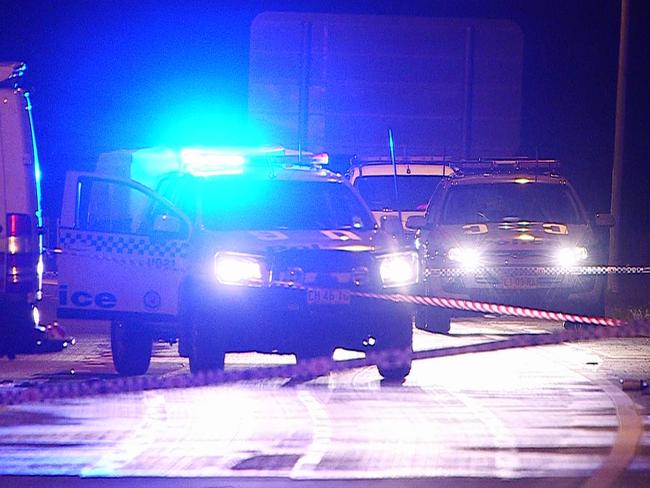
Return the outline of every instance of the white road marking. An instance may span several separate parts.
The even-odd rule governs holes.
[[[313,392],[308,389],[301,388],[297,394],[298,398],[306,408],[312,421],[312,440],[305,452],[296,463],[291,472],[291,478],[303,478],[307,475],[312,474],[330,448],[332,439],[332,429],[331,420],[328,413],[327,406],[320,402]]]
[[[82,469],[80,475],[84,477],[96,477],[115,476],[123,467],[131,462],[140,455],[154,449],[159,431],[167,427],[166,401],[165,395],[159,392],[145,392],[142,400],[146,408],[140,417],[140,421],[127,437],[121,440],[118,446],[106,451],[105,455],[92,465]]]

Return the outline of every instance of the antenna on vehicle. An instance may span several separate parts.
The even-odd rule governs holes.
[[[444,146],[443,149],[442,155],[443,173],[443,177],[445,177],[447,176],[446,171],[447,173],[447,169],[446,160],[447,160],[446,153],[446,146]]]
[[[389,149],[390,153],[391,161],[393,168],[394,189],[395,193],[395,201],[397,208],[398,218],[399,216],[400,227],[402,224],[402,214],[401,209],[399,203],[399,197],[397,175],[397,171],[395,155],[394,146],[394,140],[393,133],[391,128],[388,129],[389,143]]]

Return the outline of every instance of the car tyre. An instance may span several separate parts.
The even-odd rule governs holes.
[[[576,315],[582,315],[592,317],[605,317],[605,310],[604,295],[597,303],[589,304],[583,304],[573,308],[572,313]],[[564,328],[567,330],[577,330],[575,329],[592,330],[601,327],[600,325],[586,324],[572,321],[564,321]]]
[[[201,313],[190,313],[188,324],[191,336],[191,347],[189,357],[190,370],[193,375],[202,372],[223,370],[225,365],[225,353],[217,335],[217,331]]]
[[[415,326],[419,329],[435,333],[447,334],[450,332],[451,324],[451,316],[446,311],[432,310],[431,307],[419,307],[415,315]]]
[[[382,344],[377,351],[377,361],[376,365],[379,373],[385,380],[400,382],[404,380],[410,373],[412,364],[412,350],[413,330],[410,323],[409,326],[399,330],[394,330],[391,338]],[[378,343],[381,344],[381,337]],[[394,334],[400,334],[396,337]]]
[[[153,342],[150,332],[142,324],[126,321],[111,321],[111,348],[113,363],[116,371],[121,375],[126,376],[141,375],[146,373],[149,367],[152,355]]]

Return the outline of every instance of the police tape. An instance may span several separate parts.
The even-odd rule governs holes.
[[[395,294],[379,294],[359,292],[351,292],[351,296],[389,301],[397,303],[405,303],[474,312],[510,316],[522,318],[556,321],[572,322],[590,325],[616,327],[623,325],[623,320],[605,317],[599,317],[575,314],[509,305],[459,299],[421,295]]]
[[[397,293],[393,294],[364,292],[345,289],[353,297],[379,300],[416,305],[451,309],[481,313],[501,315],[540,320],[572,322],[589,325],[617,327],[623,324],[622,320],[614,318],[592,316],[531,308],[505,304],[499,304],[462,299],[424,295],[406,294]],[[331,293],[336,294],[342,289],[314,288],[305,286],[292,281],[274,281],[272,285],[281,288],[297,290],[317,290],[319,296],[326,296]]]
[[[420,295],[371,293],[349,290],[351,297],[388,301],[518,317],[579,323],[595,327],[544,334],[522,334],[508,340],[414,352],[410,350],[389,350],[369,351],[365,358],[342,361],[335,361],[326,357],[301,361],[300,364],[233,370],[210,371],[193,375],[181,375],[169,377],[142,376],[64,384],[40,385],[24,389],[16,388],[0,391],[0,405],[22,404],[56,399],[139,392],[149,390],[183,388],[282,378],[306,380],[334,372],[375,365],[387,368],[403,367],[415,360],[534,346],[558,344],[565,342],[612,338],[650,336],[650,321],[637,321],[630,323],[618,319],[603,317],[593,317],[514,306],[458,299]],[[296,290],[309,290],[292,282],[274,282],[275,286]]]
[[[471,276],[469,275],[483,276],[487,275],[500,276],[568,275],[585,275],[636,274],[650,274],[650,266],[620,266],[595,265],[591,266],[509,266],[497,267],[483,266],[475,268],[426,268],[424,273],[428,276],[450,277]]]
[[[610,338],[650,337],[650,321],[635,321],[616,328],[601,327],[536,334],[522,334],[505,340],[419,351],[408,349],[398,349],[369,352],[364,358],[335,361],[330,357],[315,358],[303,361],[299,364],[209,371],[193,374],[182,374],[175,376],[140,376],[69,383],[43,384],[25,388],[15,387],[0,391],[0,405],[15,405],[48,401],[143,392],[153,390],[183,389],[263,380],[284,379],[302,382],[333,373],[359,368],[373,366],[392,368],[407,366],[414,360],[418,360],[496,351],[526,347],[553,345],[571,342]]]

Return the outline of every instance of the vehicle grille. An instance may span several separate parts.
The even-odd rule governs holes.
[[[522,266],[529,265],[541,265],[548,264],[550,260],[549,255],[544,253],[539,250],[505,250],[501,251],[493,251],[485,253],[483,256],[486,266],[518,265]]]
[[[297,285],[317,287],[342,288],[364,288],[371,287],[373,283],[377,283],[378,277],[374,271],[375,267],[373,257],[368,253],[360,253],[336,250],[288,250],[275,254],[272,259],[272,280],[276,282],[292,282]]]

